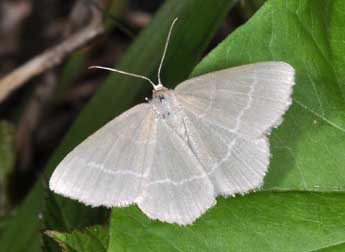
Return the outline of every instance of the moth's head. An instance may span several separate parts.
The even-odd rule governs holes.
[[[166,92],[167,91],[169,90],[161,84],[157,84],[152,91],[152,97],[155,98],[153,97],[158,96]]]
[[[165,102],[167,96],[169,96],[169,90],[163,86],[161,88],[157,90],[158,89],[153,89],[152,96],[152,101],[158,104]]]

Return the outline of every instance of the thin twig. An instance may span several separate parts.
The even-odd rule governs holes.
[[[65,40],[60,44],[54,47],[47,50],[41,54],[35,57],[0,80],[0,103],[15,90],[23,85],[29,80],[34,77],[41,74],[47,70],[59,64],[69,55],[79,48],[86,44],[91,40],[100,35],[104,33],[105,30],[101,18],[97,17],[85,28],[77,32],[73,35]]]

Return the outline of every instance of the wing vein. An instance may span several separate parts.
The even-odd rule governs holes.
[[[253,71],[254,73],[253,78],[254,76],[254,80],[250,86],[250,90],[247,95],[248,99],[245,107],[241,110],[236,118],[236,122],[235,126],[232,130],[237,133],[240,126],[241,121],[240,121],[245,112],[251,107],[252,102],[253,98],[252,99],[255,88],[257,83],[256,68],[254,67]]]

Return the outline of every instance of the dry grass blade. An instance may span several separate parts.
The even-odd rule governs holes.
[[[93,19],[87,27],[77,32],[62,42],[58,45],[47,50],[41,54],[35,57],[23,65],[16,69],[0,80],[0,103],[15,90],[25,84],[29,80],[34,77],[41,74],[47,70],[61,63],[66,57],[72,53],[77,49],[83,46],[96,37],[104,33],[105,30],[103,25],[101,16],[99,12],[94,11]]]

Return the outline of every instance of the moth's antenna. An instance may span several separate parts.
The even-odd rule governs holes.
[[[163,86],[161,82],[160,75],[161,70],[165,57],[167,49],[170,39],[173,27],[178,19],[179,18],[175,18],[172,23],[170,27],[168,35],[166,41],[163,53],[158,70],[158,84],[156,84],[149,78],[145,76],[135,74],[123,71],[116,69],[106,67],[98,66],[90,66],[89,69],[94,69],[94,68],[106,70],[115,72],[126,75],[143,79],[148,81],[152,85],[155,90],[159,90],[164,87]]]
[[[156,91],[159,87],[159,85],[157,85],[149,78],[145,76],[135,74],[123,71],[116,69],[106,67],[98,66],[90,66],[89,69],[94,69],[94,68],[106,70],[115,72],[126,75],[143,79],[148,81],[153,87]]]
[[[178,19],[179,18],[175,18],[172,23],[170,27],[170,28],[166,41],[162,57],[160,63],[158,71],[158,85],[162,85],[160,76],[161,70],[163,64],[163,60],[164,61],[167,49],[170,39],[172,31],[173,28],[175,24]]]

